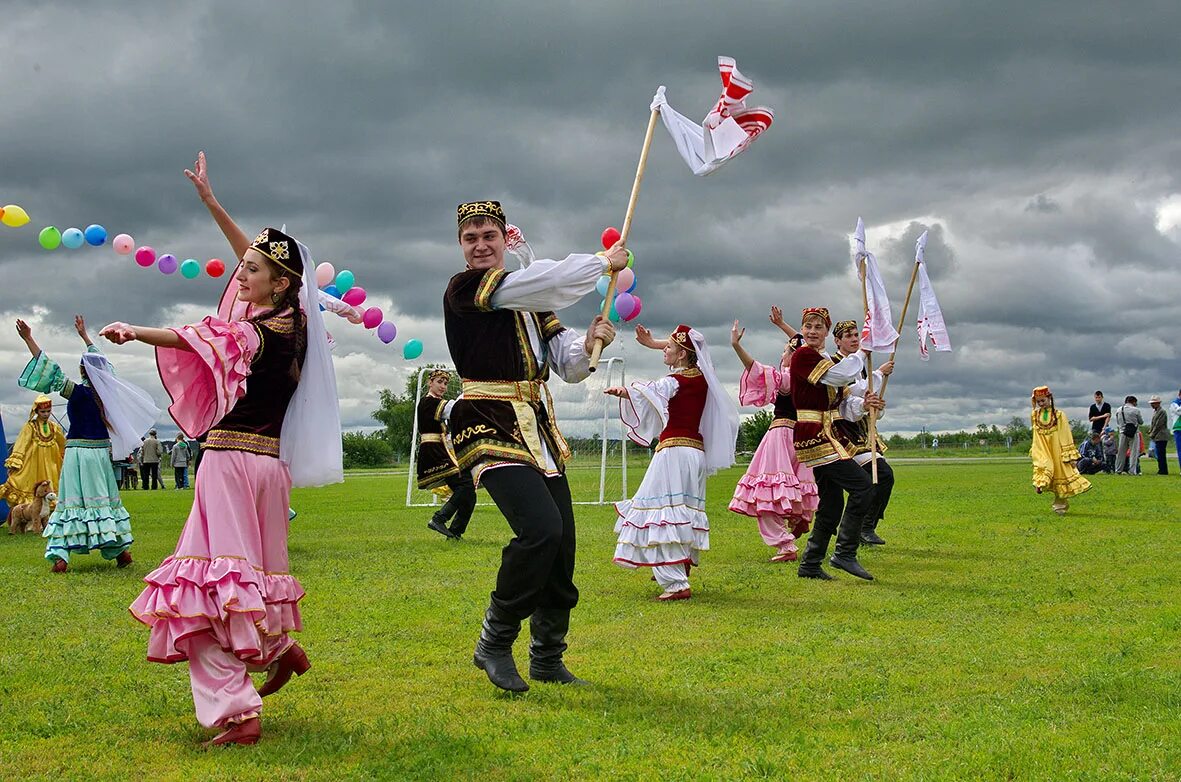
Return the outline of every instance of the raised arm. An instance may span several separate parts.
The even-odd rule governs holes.
[[[730,343],[734,351],[742,363],[745,369],[749,369],[755,361],[740,343],[745,333],[745,328],[740,328],[739,320],[735,320],[732,325]]]
[[[200,151],[193,170],[185,169],[184,174],[194,185],[199,196],[232,248],[236,260],[241,259],[250,244],[250,239],[234,221],[214,196],[209,181],[205,153]]]
[[[83,317],[80,315],[75,315],[74,325],[77,332],[88,348],[95,348],[94,344],[89,336]]]
[[[99,336],[104,337],[113,343],[121,345],[133,341],[139,341],[157,347],[165,347],[191,351],[192,349],[186,341],[182,340],[174,330],[137,326],[117,322],[108,325],[101,330]]]
[[[24,320],[16,319],[16,329],[18,334],[25,343],[32,356],[35,358],[41,353],[41,349],[33,337],[31,328]]]
[[[637,324],[635,329],[636,337],[636,341],[641,345],[648,348],[658,350],[662,350],[667,346],[668,340],[658,340],[653,337],[651,331],[641,324]]]
[[[772,305],[769,317],[770,322],[775,325],[790,338],[795,336],[798,332],[791,326],[784,321],[781,308]]]

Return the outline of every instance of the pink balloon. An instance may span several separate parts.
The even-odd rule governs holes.
[[[150,267],[156,262],[156,255],[154,249],[149,246],[142,246],[135,251],[135,257],[136,263],[142,267]]]
[[[628,319],[634,310],[635,306],[635,299],[630,293],[622,292],[617,295],[614,302],[616,311],[622,319]]]
[[[322,288],[328,285],[335,279],[336,271],[333,265],[327,262],[322,262],[316,268],[315,273],[317,286]]]
[[[372,329],[375,328],[383,321],[384,317],[381,309],[377,307],[371,307],[365,310],[362,320],[363,324],[366,328]]]
[[[113,239],[112,245],[116,253],[122,255],[130,254],[134,248],[134,241],[132,237],[126,234],[120,234]]]
[[[624,321],[631,321],[635,319],[640,315],[642,307],[642,301],[640,297],[634,295],[628,294],[634,303],[634,308],[629,316],[621,316]],[[616,301],[618,305],[618,299]]]
[[[617,273],[616,282],[616,291],[629,292],[635,287],[635,276],[632,268],[627,268]],[[619,315],[624,316],[621,310]]]
[[[342,296],[342,300],[346,303],[353,306],[357,306],[363,303],[367,296],[366,291],[357,285],[350,289]]]

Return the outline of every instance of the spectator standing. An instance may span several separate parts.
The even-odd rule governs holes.
[[[1119,433],[1119,442],[1117,450],[1115,470],[1116,474],[1124,473],[1134,475],[1139,475],[1139,427],[1144,424],[1143,417],[1137,406],[1138,401],[1135,396],[1130,395],[1125,398],[1124,403],[1114,415]]]
[[[1179,469],[1181,469],[1181,390],[1179,390],[1177,396],[1171,403],[1168,410],[1169,422],[1169,426],[1173,433],[1174,440],[1178,458]]]
[[[1149,426],[1149,439],[1153,443],[1158,466],[1158,475],[1168,475],[1167,458],[1167,441],[1169,428],[1167,420],[1167,415],[1161,404],[1161,398],[1154,394],[1150,399],[1150,405],[1153,411]]]
[[[189,451],[183,433],[178,433],[170,454],[170,463],[174,470],[175,488],[180,489],[189,489],[188,477]]]
[[[1117,449],[1117,438],[1114,436],[1112,428],[1108,425],[1104,430],[1101,440],[1103,446],[1105,466],[1103,470],[1107,473],[1113,473],[1115,464]]]
[[[127,488],[132,489],[138,489],[141,465],[140,460],[140,449],[136,447],[127,458],[128,466],[124,476],[127,483]]]
[[[1082,443],[1079,448],[1080,457],[1076,464],[1080,473],[1084,475],[1095,474],[1103,470],[1105,464],[1101,434],[1093,431]]]
[[[1104,395],[1102,391],[1096,391],[1094,394],[1094,402],[1089,409],[1089,417],[1092,432],[1101,433],[1109,424],[1111,417],[1111,408],[1110,404],[1104,401]]]
[[[163,449],[158,439],[156,429],[151,429],[141,448],[141,481],[145,490],[149,489],[149,478],[151,482],[151,489],[156,490],[162,488],[159,473],[159,465]]]

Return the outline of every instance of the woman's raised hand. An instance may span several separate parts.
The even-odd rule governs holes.
[[[185,169],[184,174],[194,185],[200,198],[204,201],[212,197],[212,191],[208,176],[206,159],[204,151],[200,151],[194,165],[194,170]]]
[[[732,347],[737,347],[739,344],[745,333],[745,328],[740,328],[740,322],[736,320],[732,324],[730,342]]]

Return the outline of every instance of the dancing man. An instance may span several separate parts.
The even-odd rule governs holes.
[[[416,467],[418,489],[428,491],[437,491],[446,486],[452,494],[443,506],[434,513],[427,527],[451,539],[460,539],[466,530],[476,504],[476,492],[470,473],[459,469],[445,441],[447,417],[453,404],[444,398],[451,376],[446,370],[436,369],[429,374],[427,394],[420,401],[416,410],[420,442]],[[454,517],[450,527],[446,523]]]
[[[608,343],[615,337],[611,324],[597,316],[584,336],[562,325],[552,311],[569,306],[593,291],[600,275],[627,267],[627,252],[619,242],[603,255],[573,254],[561,261],[537,260],[513,273],[504,269],[506,218],[499,201],[476,201],[458,206],[458,241],[468,268],[450,279],[443,300],[446,335],[452,360],[463,381],[463,392],[451,411],[450,424],[459,470],[472,470],[476,483],[485,487],[515,533],[502,552],[502,561],[473,660],[497,687],[517,693],[528,689],[513,660],[512,647],[524,619],[531,616],[530,675],[534,680],[564,683],[579,682],[562,663],[571,610],[579,599],[573,580],[575,557],[575,524],[570,491],[563,469],[570,451],[557,426],[546,380],[552,370],[567,382],[579,382],[589,375],[589,356],[596,338]]]
[[[832,578],[821,566],[831,538],[840,526],[834,553],[829,561],[831,565],[862,579],[872,580],[873,576],[858,563],[857,554],[863,521],[869,515],[873,500],[873,488],[870,476],[852,460],[857,449],[844,433],[833,426],[847,387],[859,379],[864,368],[863,358],[859,351],[835,363],[823,351],[832,320],[825,307],[803,309],[801,327],[805,343],[792,355],[789,368],[790,386],[798,417],[795,429],[795,447],[799,459],[812,469],[818,487],[819,503],[798,572],[799,577],[828,580]],[[876,394],[866,394],[865,406],[881,410],[882,405]],[[844,495],[849,494],[847,505]]]

